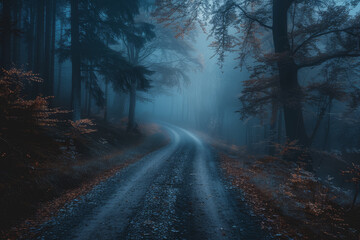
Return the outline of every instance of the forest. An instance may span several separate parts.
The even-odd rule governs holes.
[[[360,1],[353,0],[0,0],[0,239],[289,239],[360,240]]]

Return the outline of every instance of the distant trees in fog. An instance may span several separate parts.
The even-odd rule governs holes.
[[[136,91],[147,91],[151,86],[151,75],[154,75],[153,79],[160,79],[160,74],[155,74],[156,70],[175,69],[173,58],[167,64],[161,64],[159,51],[160,47],[163,53],[168,52],[168,46],[159,46],[160,38],[157,39],[155,25],[151,22],[150,15],[154,5],[148,1],[102,0],[2,0],[1,5],[2,9],[1,22],[1,66],[7,69],[15,67],[34,72],[44,79],[43,83],[33,83],[27,90],[30,96],[43,95],[47,96],[60,95],[64,76],[64,63],[70,60],[71,66],[71,93],[71,108],[73,112],[72,120],[79,120],[81,116],[90,114],[93,103],[104,110],[104,118],[108,119],[108,97],[110,84],[119,94],[129,94],[129,130],[133,130],[135,126],[135,115]],[[178,68],[177,74],[182,78],[186,79],[185,68],[183,64],[183,69]],[[178,48],[176,52],[186,55],[189,50],[185,48]],[[153,81],[153,86],[159,87],[167,84],[160,81]],[[179,81],[179,76],[173,75],[174,81]],[[185,41],[174,38],[173,43]],[[180,45],[174,44],[173,49]],[[59,74],[54,74],[57,68]]]
[[[359,93],[358,68],[360,53],[360,18],[359,3],[355,1],[349,2],[301,0],[293,0],[289,1],[281,0],[269,1],[247,0],[201,1],[165,1],[159,0],[156,14],[159,21],[177,30],[179,36],[185,35],[197,26],[203,27],[207,21],[211,23],[211,36],[214,40],[211,45],[214,49],[221,63],[225,61],[226,53],[231,52],[238,54],[239,67],[246,66],[251,74],[251,78],[244,82],[244,87],[240,99],[243,107],[239,111],[244,119],[250,116],[258,116],[263,119],[270,119],[271,141],[276,141],[276,129],[278,118],[278,113],[281,109],[284,121],[287,139],[309,147],[313,142],[326,116],[328,126],[325,131],[325,145],[330,132],[331,110],[342,107],[344,114],[355,110],[358,105]],[[316,116],[309,121],[309,112]],[[307,119],[303,118],[305,110]]]

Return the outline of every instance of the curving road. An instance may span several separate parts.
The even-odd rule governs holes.
[[[214,155],[209,147],[193,134],[183,129],[166,124],[162,126],[170,133],[171,141],[169,145],[151,154],[134,164],[119,172],[114,176],[99,185],[81,199],[76,200],[69,204],[57,217],[46,223],[37,231],[40,239],[151,239],[194,239],[198,240],[207,239],[271,239],[268,235],[261,230],[259,223],[242,200],[241,194],[231,189],[223,179]]]

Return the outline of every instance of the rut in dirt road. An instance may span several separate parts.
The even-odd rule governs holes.
[[[269,235],[262,231],[259,222],[252,215],[245,203],[241,203],[241,194],[231,190],[223,179],[216,161],[216,157],[208,147],[194,135],[187,131],[177,127],[166,125],[164,127],[168,132],[171,138],[170,144],[162,149],[150,154],[136,163],[119,172],[114,176],[99,185],[81,199],[70,203],[58,216],[42,226],[40,230],[38,239],[270,239]]]

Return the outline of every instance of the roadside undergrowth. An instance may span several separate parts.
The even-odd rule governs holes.
[[[166,144],[167,138],[156,124],[140,126],[138,133],[128,133],[124,125],[115,126],[98,119],[81,119],[75,122],[70,120],[71,111],[64,110],[52,106],[51,101],[52,97],[37,96],[35,84],[39,84],[43,81],[38,75],[15,68],[8,70],[0,69],[0,217],[0,239],[17,239],[20,233],[49,218],[65,205],[65,203],[84,194],[97,184],[152,151]],[[24,224],[20,223],[28,218]]]
[[[359,218],[355,215],[359,213],[359,209],[348,210],[348,205],[338,204],[345,201],[338,198],[347,198],[329,185],[324,184],[310,172],[305,170],[301,164],[297,164],[293,162],[285,161],[278,157],[267,156],[258,158],[245,156],[235,155],[230,156],[228,152],[221,151],[220,156],[221,166],[233,186],[241,190],[254,211],[259,216],[263,218],[262,227],[274,233],[275,238],[283,239],[359,239],[359,227],[355,220],[359,223]]]
[[[119,171],[134,163],[143,157],[167,144],[169,140],[158,125],[152,124],[144,125],[140,126],[141,134],[127,133],[125,126],[115,126],[96,120],[96,127],[97,131],[84,135],[79,135],[74,142],[67,146],[60,147],[60,152],[56,156],[50,152],[48,156],[44,155],[44,159],[54,158],[50,161],[42,161],[33,169],[34,173],[26,178],[28,183],[23,185],[28,185],[37,190],[32,192],[24,191],[12,191],[8,193],[9,199],[2,199],[11,205],[11,198],[17,197],[13,201],[15,205],[20,202],[16,199],[21,199],[22,208],[26,209],[27,213],[20,213],[15,210],[7,213],[13,214],[13,225],[9,231],[3,231],[0,237],[6,239],[17,239],[21,238],[30,239],[35,235],[30,231],[37,228],[42,224],[58,214],[60,210],[66,206],[66,204],[85,195],[97,185],[111,177]],[[31,194],[29,199],[25,194]],[[14,185],[16,182],[7,184]],[[11,207],[16,210],[16,206]],[[19,181],[25,181],[20,178]]]

